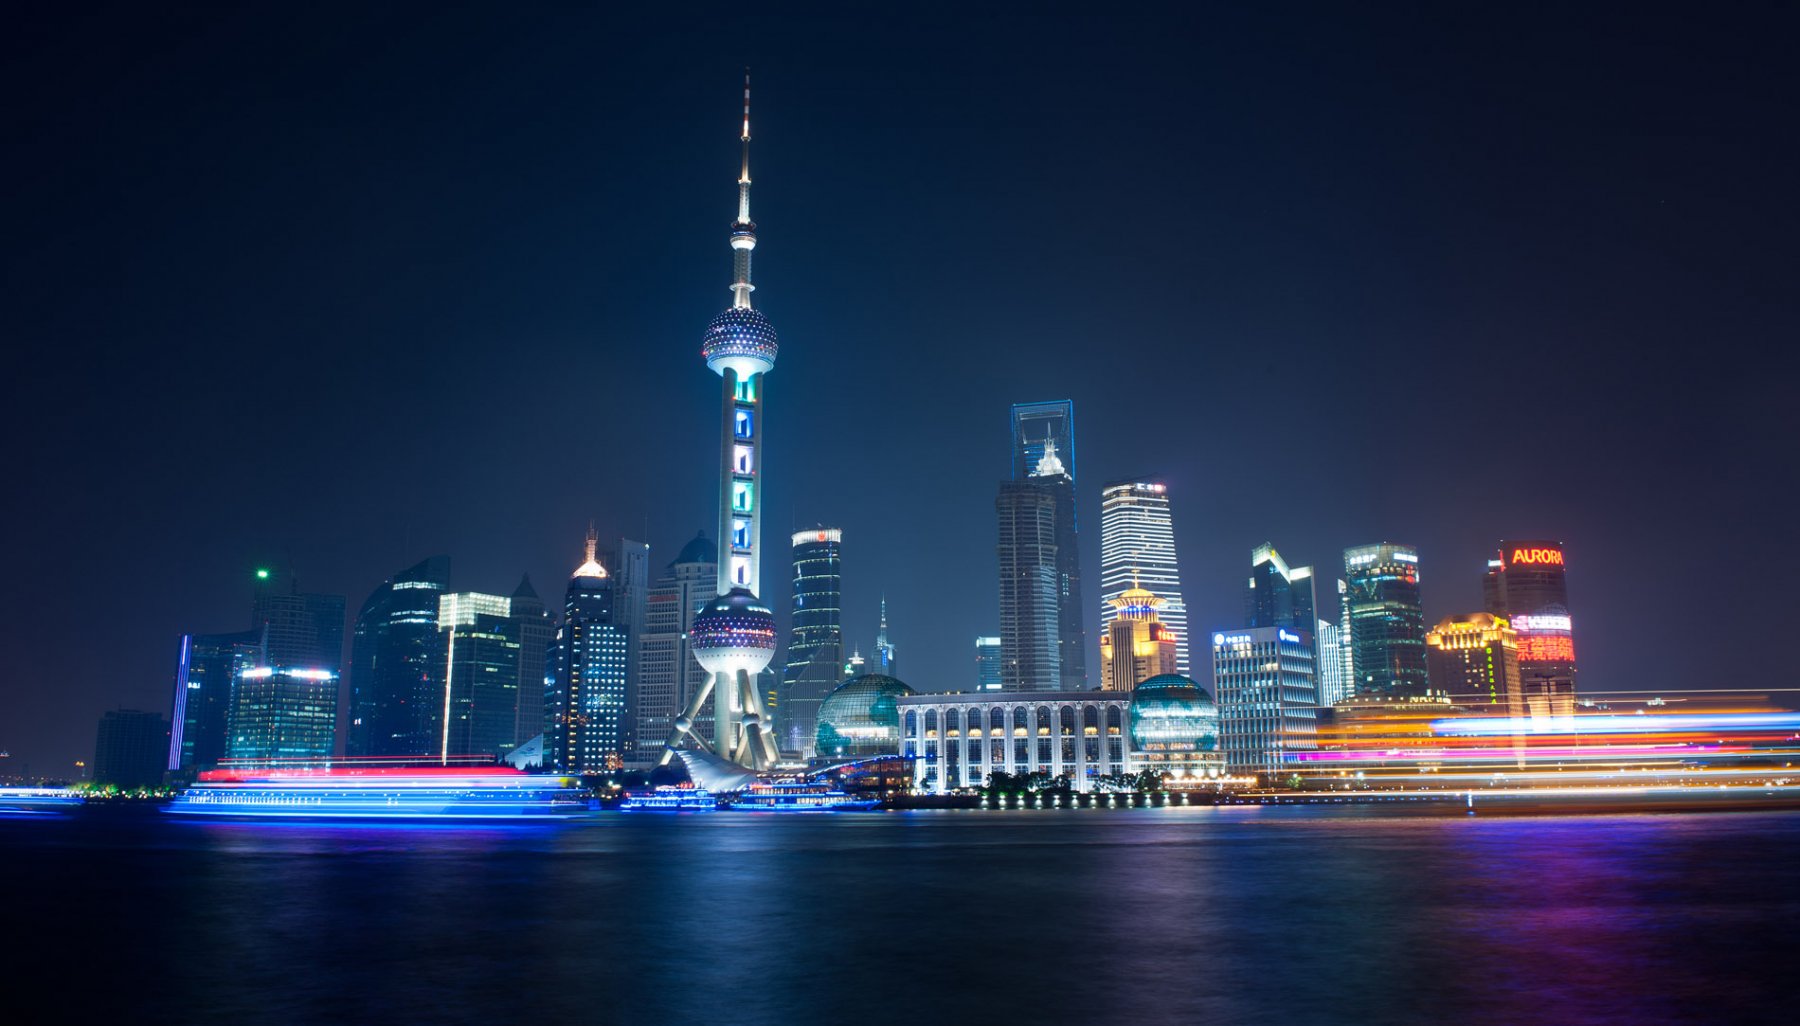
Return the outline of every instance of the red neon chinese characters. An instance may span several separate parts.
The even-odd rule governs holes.
[[[1532,636],[1519,638],[1519,657],[1522,662],[1574,662],[1573,638],[1554,636]]]

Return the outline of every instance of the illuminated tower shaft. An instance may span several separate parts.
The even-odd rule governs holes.
[[[751,258],[756,243],[755,226],[750,217],[749,126],[749,83],[746,75],[738,211],[731,229],[734,273],[732,306],[711,321],[701,348],[708,367],[722,377],[722,396],[719,595],[699,612],[690,628],[691,649],[709,676],[675,724],[663,762],[685,738],[705,747],[692,733],[693,722],[709,697],[714,701],[714,755],[741,766],[762,769],[778,760],[774,736],[755,678],[771,661],[776,643],[773,613],[756,597],[760,583],[762,408],[763,379],[773,366],[777,350],[776,330],[752,305]]]

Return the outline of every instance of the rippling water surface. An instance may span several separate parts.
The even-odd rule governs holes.
[[[510,829],[197,823],[88,815],[61,822],[0,822],[9,942],[7,1006],[41,993],[61,1009],[54,1022],[112,1013],[137,1022],[821,1023],[1788,1023],[1800,1019],[1800,813],[1522,818],[1401,816],[1301,807],[902,813],[783,817],[607,815],[584,823]]]

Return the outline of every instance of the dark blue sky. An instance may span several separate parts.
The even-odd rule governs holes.
[[[728,300],[738,75],[755,67],[757,299],[783,337],[769,389],[768,534],[822,520],[845,528],[847,628],[866,647],[885,590],[904,677],[921,690],[964,686],[974,637],[997,628],[992,494],[1007,467],[1008,403],[1074,398],[1090,613],[1097,619],[1098,487],[1110,477],[1160,473],[1170,484],[1194,627],[1236,623],[1250,548],[1269,539],[1293,562],[1337,567],[1344,546],[1387,538],[1419,545],[1428,617],[1475,609],[1483,561],[1502,536],[1561,537],[1568,547],[1582,689],[1790,686],[1792,662],[1770,636],[1800,613],[1785,567],[1795,559],[1796,158],[1791,24],[1752,9],[1676,17],[1636,7],[1140,14],[737,14],[630,20],[602,10],[260,7],[237,11],[59,5],[5,36],[4,314],[9,353],[6,666],[0,679],[0,745],[47,773],[91,755],[95,718],[117,704],[166,710],[179,632],[240,628],[255,564],[288,563],[308,590],[345,592],[353,610],[386,574],[436,551],[452,554],[457,589],[508,590],[528,570],[546,597],[559,593],[590,517],[608,538],[647,531],[657,565],[714,516],[717,382],[697,357],[701,328]],[[785,561],[774,561],[768,599],[786,606]]]

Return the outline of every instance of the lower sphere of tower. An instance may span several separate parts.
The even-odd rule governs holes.
[[[771,663],[776,647],[776,624],[772,611],[745,588],[735,588],[705,605],[697,614],[689,630],[690,647],[700,665],[710,673],[760,672]]]

